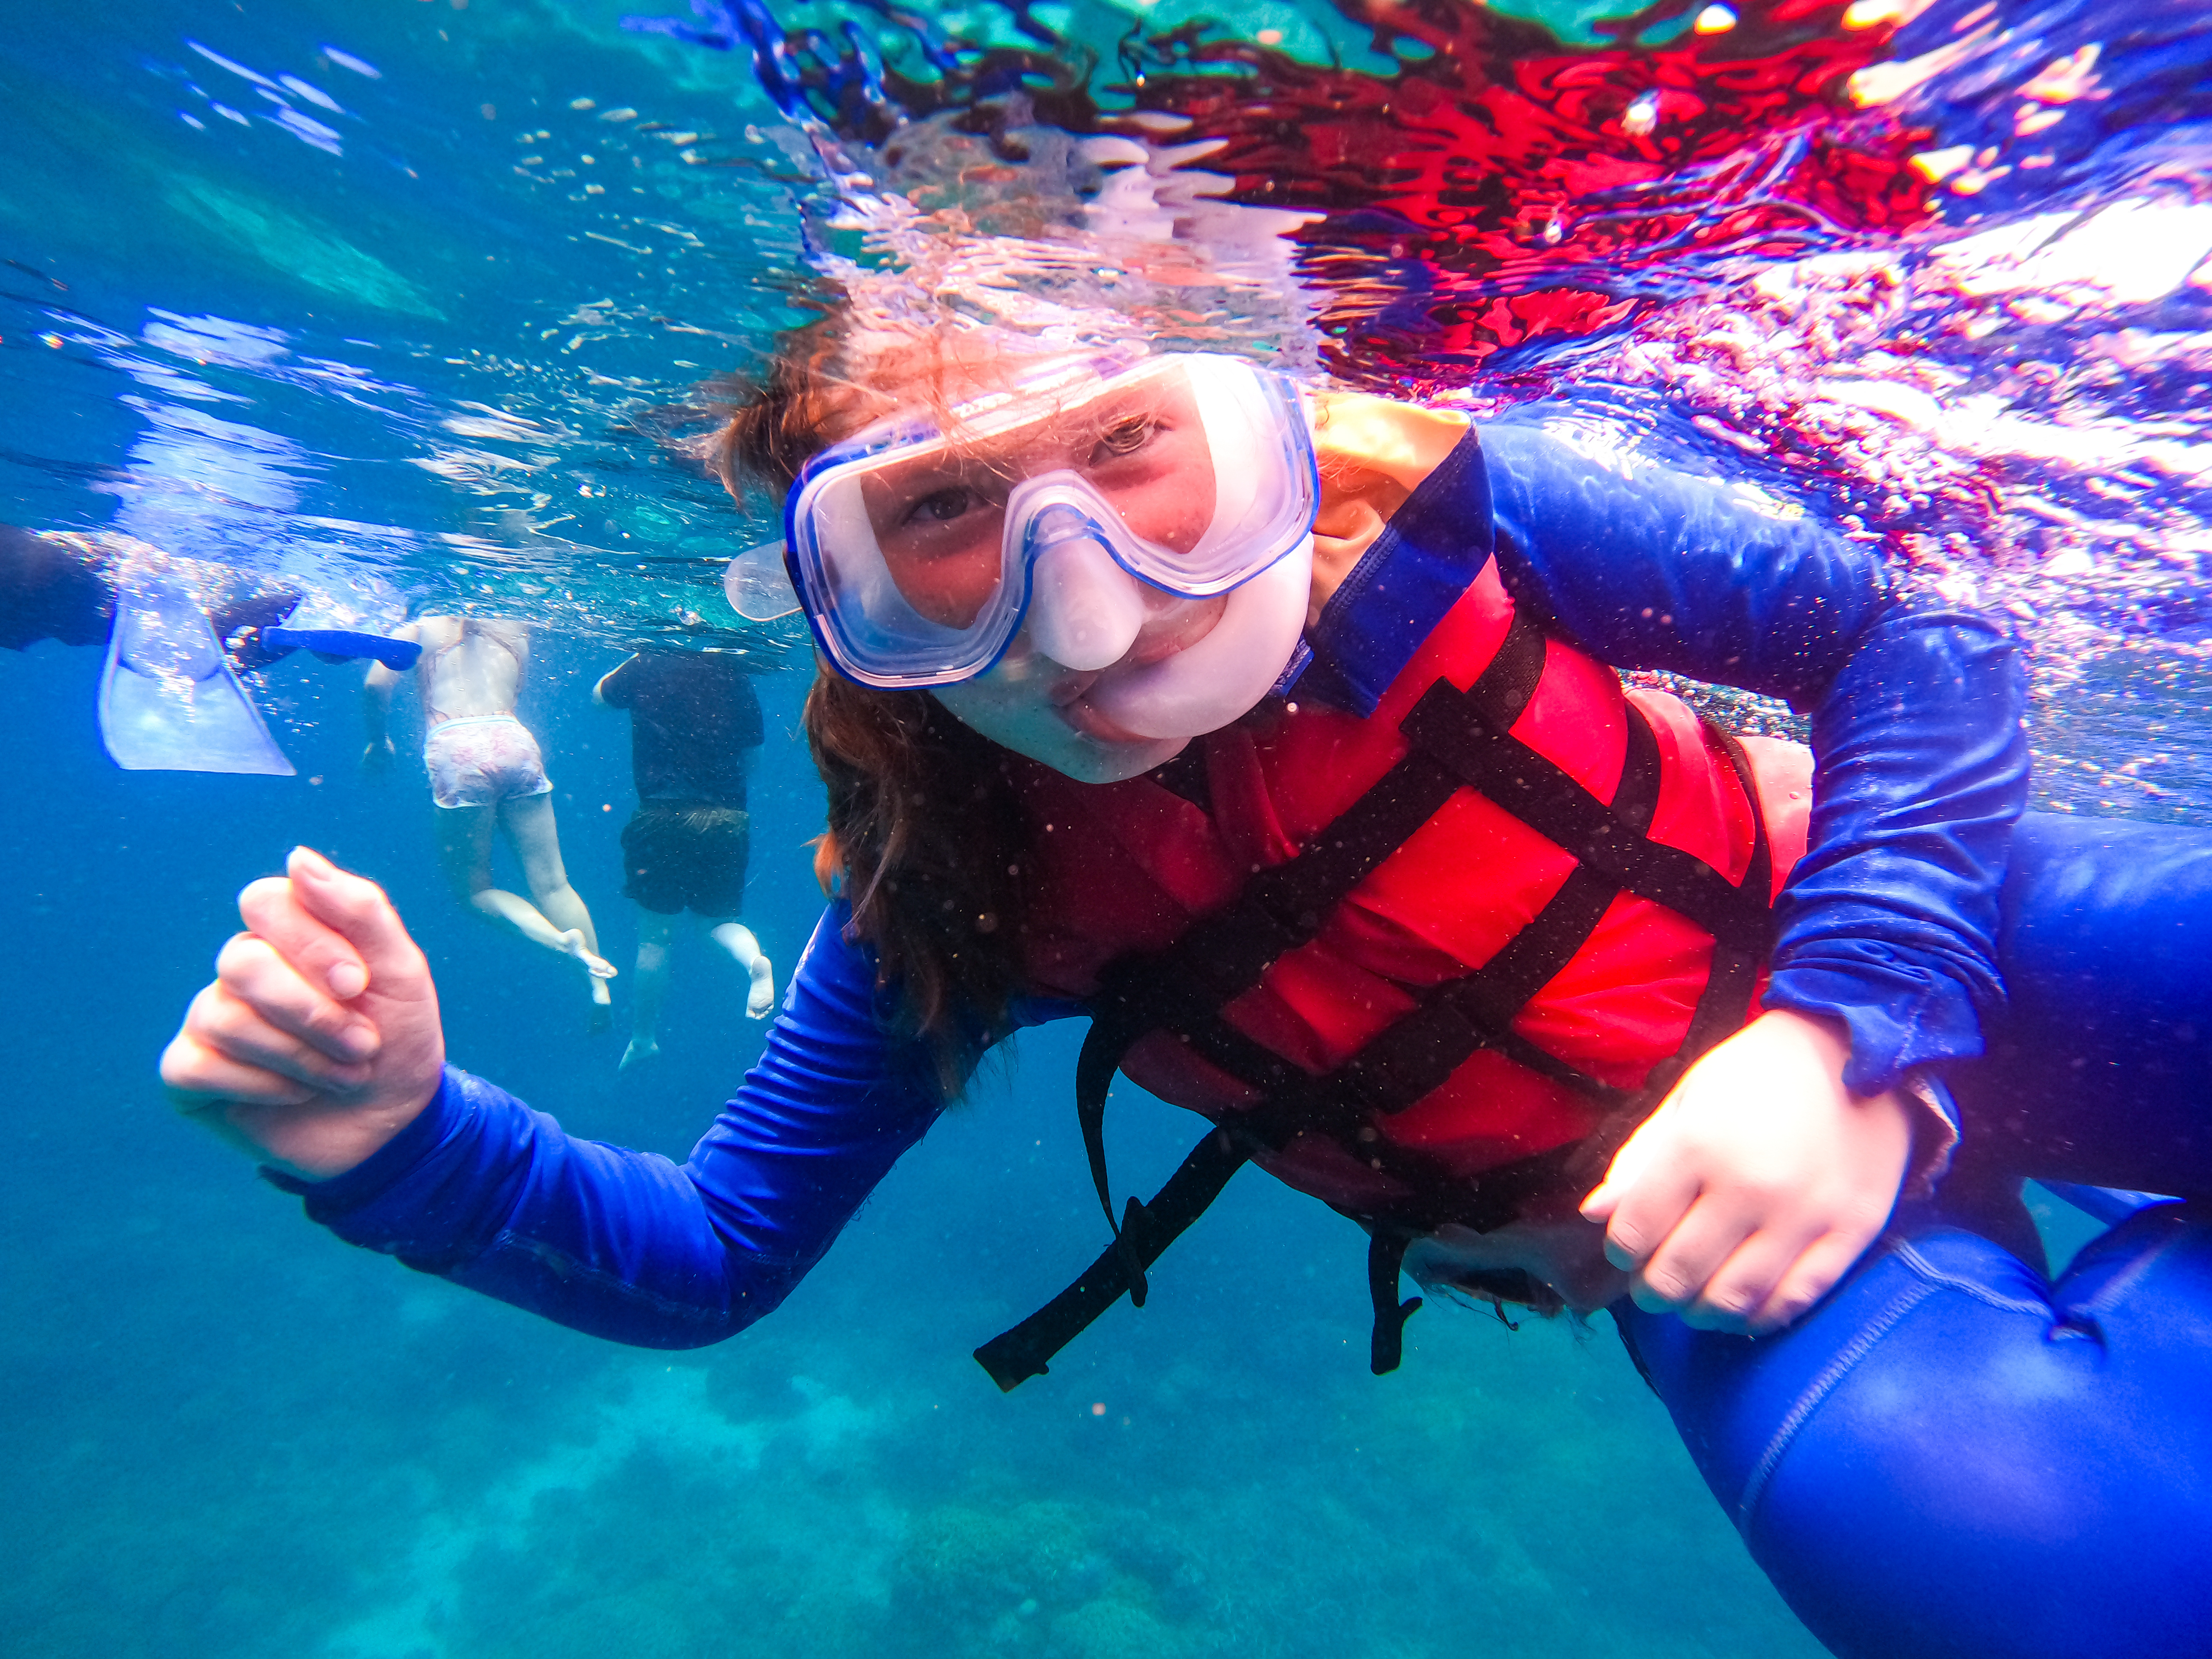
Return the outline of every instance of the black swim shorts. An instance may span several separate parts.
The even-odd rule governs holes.
[[[624,894],[648,912],[673,915],[688,908],[707,918],[733,919],[740,912],[749,850],[749,814],[742,810],[696,802],[653,800],[641,803],[621,832],[625,870]]]

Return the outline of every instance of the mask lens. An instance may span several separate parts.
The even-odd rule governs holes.
[[[1247,580],[1301,538],[1311,523],[1311,456],[1295,393],[1272,376],[1228,359],[1194,356],[1157,359],[1106,375],[1079,363],[962,404],[932,430],[900,441],[896,426],[873,444],[864,433],[845,457],[828,457],[794,492],[789,516],[794,566],[818,629],[842,665],[872,684],[943,684],[983,670],[1013,635],[1030,597],[1027,564],[1072,533],[1100,540],[1130,573],[1168,591],[1203,598]]]
[[[929,622],[958,629],[971,627],[1000,585],[1008,479],[987,459],[940,445],[869,471],[857,480],[862,508],[890,578],[908,605]]]
[[[1033,466],[1025,476],[1064,469],[1079,473],[1115,511],[1123,529],[1136,538],[1181,555],[1197,546],[1215,517],[1215,463],[1187,371],[1177,365],[1121,386],[1073,412],[1064,424],[1063,455],[1057,467]]]
[[[1213,459],[1187,371],[1173,365],[1039,407],[996,411],[919,452],[893,457],[856,480],[872,537],[893,584],[918,614],[942,626],[969,628],[988,605],[1003,578],[1007,497],[1024,482],[1042,475],[1072,472],[1085,479],[1129,534],[1174,553],[1187,553],[1200,542],[1214,516]]]

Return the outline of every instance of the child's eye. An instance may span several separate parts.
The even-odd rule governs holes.
[[[910,526],[923,526],[955,521],[976,504],[975,494],[965,486],[953,485],[935,491],[914,504],[904,515],[902,523]]]
[[[1160,423],[1155,416],[1132,414],[1116,420],[1102,433],[1095,447],[1092,459],[1095,465],[1131,454],[1147,444],[1158,430]]]

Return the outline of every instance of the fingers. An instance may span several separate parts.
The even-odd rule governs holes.
[[[380,886],[341,869],[310,848],[295,848],[287,863],[291,888],[301,910],[340,936],[355,951],[368,977],[389,992],[403,975],[422,971],[422,957]]]
[[[241,1101],[270,1105],[299,1105],[313,1098],[315,1091],[301,1083],[240,1062],[199,1041],[190,1030],[180,1031],[163,1050],[159,1072],[179,1110],[196,1114],[225,1103]]]
[[[1674,1115],[1668,1109],[1673,1101],[1671,1096],[1616,1150],[1601,1184],[1583,1199],[1579,1212],[1586,1221],[1607,1222],[1656,1155],[1662,1139],[1670,1133]],[[1633,1263],[1621,1262],[1616,1266],[1630,1266]]]
[[[374,1069],[362,1062],[337,1058],[267,1018],[257,1005],[238,996],[220,981],[200,991],[189,1009],[178,1042],[191,1044],[202,1062],[192,1078],[173,1079],[173,1085],[194,1093],[219,1095],[226,1098],[267,1100],[274,1097],[265,1083],[240,1096],[226,1092],[235,1073],[270,1073],[307,1091],[291,1097],[303,1101],[309,1093],[348,1091],[368,1083]]]
[[[1720,1206],[1702,1202],[1638,1276],[1631,1293],[1647,1311],[1680,1310],[1684,1322],[1694,1328],[1765,1334],[1789,1326],[1820,1301],[1850,1270],[1871,1240],[1871,1236],[1812,1227],[1794,1231],[1767,1228],[1754,1231],[1744,1218],[1723,1213]],[[1723,1251],[1725,1258],[1709,1268],[1707,1263]]]
[[[264,936],[242,933],[228,941],[217,958],[217,984],[231,1001],[252,1011],[262,1022],[317,1049],[334,1062],[359,1063],[373,1059],[381,1044],[376,1025],[347,1004],[319,988],[319,978],[349,983],[345,969],[359,973],[358,963],[349,960],[319,975],[279,951]]]
[[[1695,1297],[1682,1311],[1683,1321],[1695,1328],[1746,1334],[1757,1328],[1759,1320],[1786,1275],[1802,1258],[1808,1246],[1823,1237],[1822,1230],[1814,1225],[1793,1231],[1769,1228],[1750,1231],[1733,1250],[1695,1288]],[[1662,1255],[1672,1252],[1672,1239]]]
[[[1606,1238],[1606,1258],[1615,1267],[1632,1270],[1644,1265],[1669,1239],[1699,1198],[1701,1178],[1692,1159],[1678,1158],[1647,1165],[1625,1182],[1613,1172],[1585,1206],[1584,1214],[1595,1220],[1589,1206],[1612,1192]]]
[[[1631,1291],[1638,1305],[1650,1312],[1682,1309],[1695,1300],[1720,1267],[1753,1231],[1754,1223],[1732,1206],[1709,1198],[1688,1206],[1679,1221],[1663,1237],[1644,1253]],[[1607,1257],[1615,1257],[1609,1237]],[[1613,1226],[1621,1224],[1618,1213]]]
[[[1811,1244],[1782,1277],[1777,1287],[1748,1321],[1750,1329],[1761,1334],[1779,1330],[1798,1319],[1830,1291],[1850,1269],[1873,1239],[1844,1233],[1830,1233]]]
[[[1607,1224],[1626,1194],[1626,1184],[1614,1182],[1608,1174],[1607,1178],[1584,1197],[1578,1207],[1580,1215],[1588,1222]]]
[[[342,934],[305,908],[295,883],[284,878],[268,878],[252,883],[239,894],[239,911],[247,927],[306,981],[329,996],[347,1001],[361,994],[368,982],[369,970],[354,945]]]

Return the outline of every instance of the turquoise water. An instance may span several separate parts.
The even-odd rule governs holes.
[[[573,977],[464,917],[445,896],[418,779],[361,776],[356,672],[294,656],[253,683],[296,779],[117,773],[92,721],[98,653],[49,644],[0,657],[0,890],[15,1155],[0,1172],[0,1652],[34,1656],[1047,1655],[1811,1655],[1817,1651],[1750,1564],[1609,1332],[1435,1307],[1413,1321],[1402,1371],[1369,1377],[1361,1238],[1351,1224],[1264,1182],[1239,1182],[1160,1270],[1146,1310],[1118,1309],[1041,1380],[1003,1398],[968,1357],[1097,1249],[1097,1216],[1066,1097],[1074,1034],[1035,1033],[901,1168],[777,1316],[722,1348],[672,1356],[603,1346],[337,1244],[161,1100],[152,1062],[233,918],[231,895],[306,841],[386,884],[432,959],[455,1058],[588,1134],[681,1156],[758,1048],[735,970],[686,939],[653,1066],[617,1075],[622,1032],[591,1036]],[[937,216],[890,234],[819,182],[817,153],[761,90],[746,57],[621,27],[623,6],[532,0],[190,3],[11,14],[0,54],[0,520],[125,531],[174,550],[413,605],[527,613],[543,623],[521,712],[545,744],[568,865],[618,963],[634,947],[616,840],[630,804],[626,722],[588,704],[588,686],[638,641],[711,641],[756,653],[771,736],[757,775],[748,919],[781,970],[819,908],[807,863],[822,801],[796,733],[805,669],[788,635],[744,630],[718,599],[720,561],[774,529],[668,458],[641,413],[754,356],[825,271],[892,269],[949,222],[1032,223],[1097,191],[1033,106],[985,145],[948,119],[915,124],[899,165],[854,121],[817,131]],[[1793,243],[1734,197],[1671,244],[1524,265],[1367,179],[1267,152],[1241,110],[1300,95],[1299,64],[1386,81],[1438,51],[1321,6],[1236,8],[1222,99],[1174,94],[1231,143],[1201,199],[1263,213],[1269,178],[1325,217],[1283,242],[1274,222],[1188,213],[1170,251],[1216,284],[1162,323],[1478,408],[1574,384],[1594,430],[1664,433],[2014,615],[2034,647],[2043,799],[2069,811],[2207,817],[2204,374],[2212,368],[2194,46],[2138,34],[2069,99],[2020,92],[2110,21],[2090,6],[2021,9],[2009,43],[1956,11],[1958,54],[1858,119],[1860,141],[1944,157],[1913,214],[1879,223],[1836,210]],[[1480,306],[1577,285],[1627,307],[1604,327],[1483,332]],[[1087,0],[1030,21],[1101,50],[1208,16],[1184,0],[1138,15]],[[1119,1183],[1148,1191],[1184,1149],[1178,1114],[1133,1105],[1115,1127]],[[1052,55],[1009,14],[979,8],[943,26]],[[925,69],[900,29],[860,9],[896,68]],[[1066,304],[1102,302],[1059,255],[1048,273]],[[1594,9],[1548,14],[1588,46]]]

